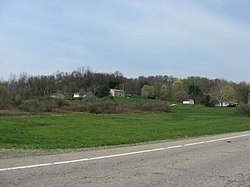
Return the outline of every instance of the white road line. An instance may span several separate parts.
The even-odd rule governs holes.
[[[25,169],[32,168],[49,166],[56,165],[68,164],[72,163],[83,162],[94,160],[97,160],[109,158],[119,157],[132,155],[159,151],[171,149],[175,149],[189,146],[193,146],[202,144],[213,143],[215,142],[229,140],[243,137],[250,136],[250,134],[244,134],[242,135],[234,136],[223,138],[205,141],[186,144],[173,146],[160,148],[151,149],[139,151],[123,153],[119,154],[115,154],[111,155],[103,156],[88,158],[73,160],[57,162],[46,163],[42,164],[32,165],[23,166],[4,168],[0,169],[0,173],[2,171],[16,170],[21,169]]]
[[[209,140],[204,142],[208,143],[218,142],[220,140]]]
[[[208,142],[198,142],[196,143],[192,143],[186,144],[183,146],[190,146],[202,144],[207,143]]]
[[[162,149],[173,149],[183,147],[183,145],[178,145],[176,146],[172,146],[164,148]]]

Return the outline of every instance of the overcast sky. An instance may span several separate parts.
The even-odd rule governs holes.
[[[70,72],[80,67],[90,67],[93,71],[110,73],[119,70],[125,77],[133,77],[155,75],[172,75],[176,77],[183,78],[190,76],[202,76],[210,78],[223,78],[234,81],[245,81],[250,82],[250,0],[244,0],[0,0],[0,78],[7,79],[11,72],[18,75],[23,72],[34,75],[48,75],[57,71]]]

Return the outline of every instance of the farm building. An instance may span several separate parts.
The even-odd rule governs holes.
[[[188,99],[190,100],[185,100],[184,99],[183,104],[191,104],[191,105],[195,104],[194,100],[192,99]]]
[[[125,97],[125,91],[124,90],[114,89],[110,89],[110,92],[111,96],[116,97]]]

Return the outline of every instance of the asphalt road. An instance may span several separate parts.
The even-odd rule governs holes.
[[[218,187],[223,186],[229,187],[238,186],[250,187],[250,131],[246,132],[204,137],[193,139],[181,140],[170,142],[162,142],[114,148],[73,152],[35,156],[25,155],[18,157],[8,157],[0,159],[0,187],[17,186],[23,186],[27,187],[32,186],[41,187],[54,186],[68,186],[72,187],[77,186],[122,186],[126,187],[133,186],[193,186],[214,186]]]

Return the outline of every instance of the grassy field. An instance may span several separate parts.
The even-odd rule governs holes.
[[[91,114],[77,113],[65,115],[51,116],[2,117],[0,117],[0,148],[16,148],[39,149],[53,149],[60,148],[64,149],[79,148],[113,145],[126,144],[150,141],[159,140],[166,140],[189,137],[193,137],[230,132],[250,130],[250,118],[237,116],[235,113],[235,108],[207,108],[199,105],[191,106],[183,106],[182,104],[171,107],[172,112],[168,113],[162,113],[122,114]],[[125,100],[119,102],[130,102]]]
[[[114,102],[122,104],[128,104],[143,103],[168,103],[164,101],[158,101],[154,99],[145,99],[147,98],[132,96],[134,97],[125,98],[127,97],[115,97],[113,98]]]

